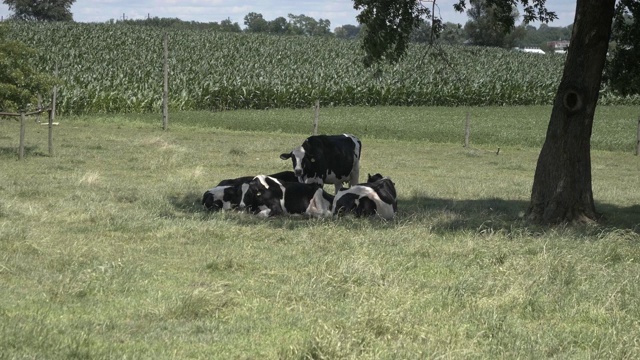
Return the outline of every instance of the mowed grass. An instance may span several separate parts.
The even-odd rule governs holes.
[[[640,159],[632,154],[636,122],[633,108],[601,108],[594,128],[593,183],[598,209],[607,217],[601,226],[540,228],[520,218],[528,203],[540,143],[543,139],[550,108],[470,108],[472,119],[472,149],[462,148],[465,109],[429,108],[384,108],[322,109],[319,132],[353,132],[363,139],[362,174],[380,172],[393,178],[399,194],[399,216],[393,221],[347,217],[336,219],[274,218],[263,221],[245,213],[203,213],[199,202],[203,192],[224,178],[286,170],[291,165],[277,157],[300,143],[311,132],[312,110],[283,110],[172,114],[168,131],[160,130],[161,116],[97,116],[60,119],[55,131],[55,157],[47,156],[47,127],[28,122],[27,157],[17,162],[18,123],[1,119],[0,123],[0,358],[280,358],[284,359],[391,358],[636,358],[640,357],[640,193]],[[511,118],[528,118],[527,126],[514,124]]]

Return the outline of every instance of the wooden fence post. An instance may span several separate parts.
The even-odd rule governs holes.
[[[49,156],[54,156],[53,141],[53,124],[55,117],[56,107],[57,91],[57,87],[58,86],[54,85],[51,103],[51,107],[49,111],[48,122],[48,146]],[[57,64],[56,66],[56,77],[57,75]]]
[[[467,112],[466,117],[465,132],[464,143],[464,147],[467,148],[469,147],[470,129],[470,116],[469,112]]]
[[[42,97],[40,93],[38,93],[37,96],[37,110],[42,110],[43,106],[42,101]],[[41,122],[41,118],[40,120],[41,113],[37,113],[39,114],[36,114],[36,123],[40,124]]]
[[[164,34],[164,76],[163,99],[163,130],[167,130],[168,126],[168,75],[169,71],[168,58],[168,34],[166,31]]]
[[[638,120],[637,137],[637,142],[635,155],[638,156],[640,153],[640,116]]]
[[[319,102],[319,98],[316,102],[314,107],[315,111],[314,116],[313,131],[313,135],[317,135],[318,126],[319,116],[319,109],[320,105]]]
[[[25,113],[21,111],[20,116],[20,129],[19,150],[19,160],[23,160],[24,156],[24,144],[25,132],[26,124]]]

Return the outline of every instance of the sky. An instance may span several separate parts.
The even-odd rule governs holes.
[[[353,0],[201,0],[77,0],[70,9],[76,22],[105,22],[113,19],[142,19],[148,17],[161,17],[177,18],[187,21],[210,22],[219,22],[228,18],[233,22],[244,28],[244,16],[251,12],[261,13],[266,21],[270,21],[278,17],[285,17],[289,14],[309,16],[317,20],[321,19],[330,20],[332,32],[336,27],[349,24],[357,25],[356,15],[358,11],[353,9]],[[547,2],[548,9],[557,13],[559,19],[550,24],[550,26],[566,26],[574,22],[575,0],[554,0]],[[466,14],[454,12],[453,5],[457,0],[439,0],[436,12],[441,15],[444,21],[463,24],[468,20]],[[0,3],[0,17],[7,18],[11,13],[5,3]],[[537,27],[540,23],[532,23]]]

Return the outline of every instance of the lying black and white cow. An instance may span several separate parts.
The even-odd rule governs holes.
[[[258,214],[258,216],[265,217],[287,214],[303,214],[314,217],[324,217],[332,215],[331,207],[333,200],[333,196],[324,191],[321,185],[317,183],[311,184],[305,184],[297,182],[285,182],[269,176],[259,175],[254,178],[243,190],[242,199],[240,203],[240,208],[245,208],[250,211]]]
[[[223,209],[224,210],[229,210],[235,208],[240,204],[242,193],[242,189],[243,185],[247,186],[253,180],[255,176],[246,176],[241,178],[223,180],[215,187],[206,191],[203,196],[202,205],[208,210],[215,211]],[[284,181],[298,181],[298,178],[293,171],[283,171],[269,176]]]
[[[378,215],[383,218],[388,220],[392,219],[397,211],[397,196],[395,186],[391,179],[378,174],[368,176],[368,183],[358,184],[346,189],[341,189],[336,195],[332,206],[334,214],[338,215],[346,213],[352,213],[358,216],[365,216]]]
[[[336,193],[342,187],[342,183],[348,182],[350,186],[357,184],[359,180],[359,163],[361,152],[361,141],[353,135],[344,134],[342,135],[318,135],[307,138],[302,145],[296,148],[289,153],[284,153],[280,155],[281,160],[292,159],[294,171],[300,182],[307,183],[334,183]]]

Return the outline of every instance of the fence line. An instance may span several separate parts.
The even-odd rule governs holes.
[[[57,95],[57,87],[54,85],[52,97],[52,101],[47,107],[41,107],[37,110],[28,112],[23,111],[19,113],[0,112],[0,116],[11,117],[21,117],[15,120],[20,122],[19,148],[18,151],[19,160],[23,160],[24,156],[26,125],[26,116],[38,115],[46,111],[49,113],[48,119],[49,131],[48,137],[49,145],[49,155],[53,157],[53,121],[55,118],[55,103]]]
[[[314,107],[314,119],[313,126],[312,135],[317,135],[318,131],[319,122],[319,118],[320,104],[319,100],[320,99],[316,100]]]
[[[169,91],[168,86],[169,76],[168,53],[168,34],[169,33],[165,32],[163,41],[164,53],[164,62],[163,71],[164,75],[163,84],[163,130],[167,130],[168,126],[168,119],[169,115],[168,108],[168,101]]]
[[[640,155],[640,115],[638,119],[637,137],[637,141],[635,154],[636,156]]]

